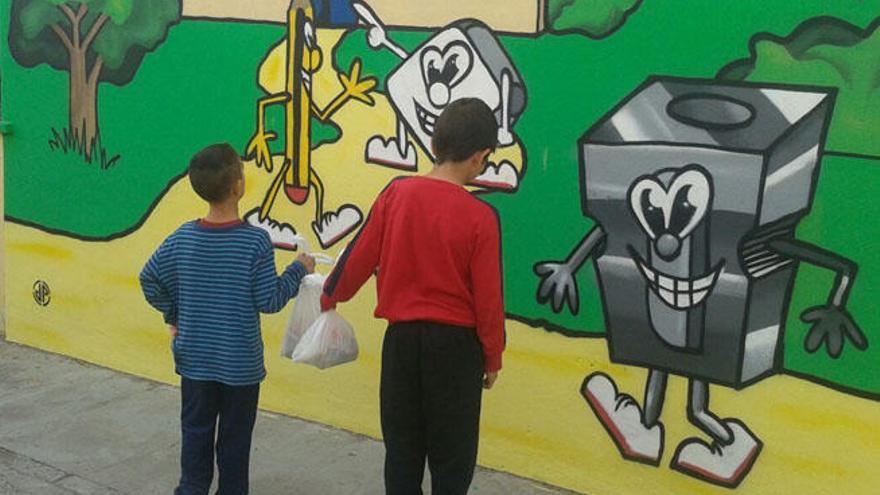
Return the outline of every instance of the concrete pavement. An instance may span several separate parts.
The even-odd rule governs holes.
[[[3,341],[0,333],[0,494],[68,495],[73,494],[171,494],[178,478],[179,426],[179,394],[178,389]],[[255,495],[368,495],[384,493],[382,481],[383,445],[372,439],[297,419],[261,412],[256,425],[251,472],[251,493]],[[487,495],[516,494],[562,495],[571,493],[495,471],[479,469],[470,493]]]

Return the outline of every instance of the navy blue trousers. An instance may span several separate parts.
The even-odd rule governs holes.
[[[253,429],[255,423],[259,393],[259,384],[244,386],[230,386],[218,382],[193,380],[183,377],[181,383],[182,404],[181,415],[182,445],[181,450],[181,479],[174,495],[208,495],[214,472],[214,455],[216,450],[217,466],[219,473],[218,495],[243,495],[248,493],[249,479],[249,461]]]

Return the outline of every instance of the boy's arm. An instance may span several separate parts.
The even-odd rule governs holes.
[[[487,373],[496,372],[502,368],[502,355],[505,345],[505,314],[504,310],[500,230],[497,216],[491,214],[478,232],[475,248],[471,260],[470,270],[477,324],[477,334],[482,345],[485,361],[485,369]]]
[[[326,280],[321,300],[322,312],[335,308],[337,303],[345,302],[351,299],[375,271],[379,263],[385,218],[385,192],[377,198],[363,227],[341,256],[336,266]]]
[[[274,250],[268,238],[260,246],[254,268],[252,287],[257,310],[263,313],[276,313],[282,310],[291,298],[295,297],[298,293],[301,281],[307,274],[307,269],[300,261],[296,261],[288,266],[279,277],[277,273],[275,262]]]
[[[149,304],[162,313],[165,323],[176,326],[178,315],[177,301],[174,294],[177,283],[176,268],[170,259],[172,249],[170,240],[166,240],[147,262],[139,276],[141,287],[144,295]]]

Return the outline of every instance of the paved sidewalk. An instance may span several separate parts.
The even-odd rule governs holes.
[[[0,494],[68,495],[73,494],[171,494],[178,478],[179,426],[179,392],[174,388],[9,343],[0,340]],[[284,416],[261,412],[257,422],[252,458],[251,493],[255,495],[370,495],[383,493],[382,468],[384,449],[379,441]],[[571,493],[502,473],[480,469],[472,486],[470,494],[559,495]]]

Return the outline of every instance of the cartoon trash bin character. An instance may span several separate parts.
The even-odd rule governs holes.
[[[397,129],[396,136],[386,140],[382,135],[373,136],[367,143],[365,155],[368,162],[409,171],[417,170],[417,156],[415,147],[409,141],[410,134],[429,158],[434,159],[431,144],[436,119],[449,104],[458,99],[469,97],[481,99],[493,110],[499,125],[498,140],[499,148],[511,150],[516,141],[512,129],[526,107],[526,88],[521,76],[503,47],[489,27],[479,20],[471,19],[459,20],[440,30],[410,53],[389,39],[384,26],[372,9],[363,2],[354,2],[353,8],[361,20],[368,26],[368,42],[373,49],[386,48],[403,61],[387,77],[386,86],[390,101],[396,113]],[[496,172],[479,177],[474,184],[491,189],[513,189],[518,186],[522,165],[513,157],[503,161],[495,157],[498,163]]]
[[[761,450],[761,440],[739,419],[721,419],[709,409],[709,382],[741,389],[781,369],[781,343],[798,262],[805,261],[837,272],[837,280],[826,305],[806,310],[801,318],[813,324],[805,343],[811,353],[825,342],[832,357],[839,356],[845,337],[861,350],[868,344],[845,307],[857,271],[854,262],[794,238],[795,228],[811,207],[825,137],[833,104],[833,94],[827,90],[720,84],[716,82],[652,77],[581,139],[581,186],[583,212],[597,223],[563,263],[539,262],[534,269],[541,280],[536,297],[559,313],[566,302],[575,314],[579,303],[575,274],[591,256],[594,261],[604,309],[611,361],[649,368],[643,409],[630,397],[618,392],[612,378],[598,372],[586,377],[581,392],[625,458],[658,465],[662,456],[664,431],[660,418],[669,373],[689,377],[688,420],[711,437],[711,446],[694,437],[680,444],[671,463],[675,470],[724,486],[736,486],[745,477]]]

